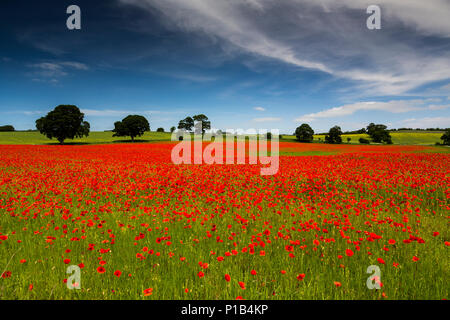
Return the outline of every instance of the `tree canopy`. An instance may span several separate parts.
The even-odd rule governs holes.
[[[11,125],[3,125],[5,126],[0,126],[0,132],[11,132],[15,131],[15,128]]]
[[[195,133],[200,134],[200,133],[204,134],[205,132],[205,130],[207,130],[211,129],[211,124],[207,116],[203,114],[198,114],[200,115],[194,115],[193,118],[194,121],[197,122]]]
[[[78,138],[89,135],[90,127],[89,123],[84,120],[84,114],[80,112],[79,107],[72,105],[58,105],[54,110],[49,112],[46,116],[36,120],[36,128],[49,139],[56,138],[63,145],[64,140]]]
[[[441,140],[443,140],[443,144],[446,145],[450,145],[450,128],[446,129],[445,133],[442,135]]]
[[[387,131],[387,126],[386,126],[382,124],[378,124],[370,123],[366,129],[367,133],[371,138],[373,142],[379,143],[383,143],[392,144],[392,139],[390,135],[389,131]]]
[[[150,131],[150,126],[148,120],[144,116],[138,115],[129,115],[122,120],[123,121],[118,121],[114,123],[113,137],[130,136],[133,142],[135,137],[142,136],[146,131]]]
[[[300,126],[296,128],[295,135],[298,141],[303,142],[311,142],[313,141],[314,131],[309,125],[304,123]]]
[[[338,144],[342,143],[342,137],[341,139],[342,132],[341,128],[338,126],[333,126],[329,131],[328,135],[325,136],[325,140],[327,143],[334,144]]]
[[[184,119],[179,121],[178,128],[179,129],[185,130],[187,131],[191,131],[193,126],[194,126],[194,120],[190,117],[189,116]]]

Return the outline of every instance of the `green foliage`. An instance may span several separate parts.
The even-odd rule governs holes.
[[[450,128],[448,129],[447,129],[443,135],[442,134],[441,140],[443,140],[443,144],[446,145],[450,145]]]
[[[184,119],[179,121],[178,128],[179,129],[189,131],[191,131],[194,125],[194,120],[190,117],[189,116]]]
[[[63,145],[64,140],[78,138],[89,135],[90,127],[89,122],[83,121],[84,117],[84,114],[80,112],[79,108],[73,105],[59,105],[54,110],[49,112],[46,116],[36,120],[36,127],[40,133],[50,139],[55,138]]]
[[[296,128],[295,135],[298,141],[303,142],[312,142],[313,140],[314,134],[314,130],[307,124],[302,124],[302,125]]]
[[[327,143],[334,144],[338,144],[342,143],[342,137],[341,139],[342,132],[341,128],[338,126],[333,126],[329,131],[328,135],[325,136],[325,142]]]
[[[15,131],[15,128],[11,125],[3,125],[5,126],[0,126],[0,132],[11,132]]]
[[[383,143],[392,144],[392,139],[390,134],[387,130],[387,126],[381,124],[377,124],[371,123],[368,126],[366,131],[371,138],[373,142],[379,143]]]
[[[360,138],[359,141],[361,144],[370,144],[370,141],[369,140],[364,138]]]
[[[165,129],[161,127],[157,129],[156,132],[166,132],[163,130]]]
[[[195,133],[200,134],[200,133],[204,134],[205,132],[205,130],[207,130],[211,129],[211,124],[208,118],[208,117],[203,114],[198,114],[200,115],[194,115],[193,118],[194,121],[198,123],[196,125],[196,129]],[[201,131],[200,129],[201,127]]]
[[[115,127],[113,131],[114,132],[113,137],[119,136],[130,136],[132,141],[134,141],[134,138],[138,136],[142,136],[146,131],[150,131],[150,127],[149,123],[145,117],[138,115],[129,115],[121,121],[115,122],[114,125]]]
[[[170,132],[173,133],[176,129],[175,125],[174,127],[173,125],[170,129]]]

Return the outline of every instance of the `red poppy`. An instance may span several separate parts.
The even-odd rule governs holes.
[[[143,291],[144,295],[145,296],[149,296],[153,294],[153,288],[150,288],[146,289]]]

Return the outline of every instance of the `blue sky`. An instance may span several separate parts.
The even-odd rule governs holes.
[[[153,130],[159,127],[168,129],[186,116],[203,113],[209,117],[215,129],[250,128],[279,129],[283,133],[291,133],[303,122],[309,123],[317,132],[327,131],[331,126],[340,125],[343,130],[359,129],[371,122],[383,123],[392,128],[407,127],[450,127],[450,3],[445,0],[378,0],[381,10],[381,30],[368,30],[366,26],[367,8],[371,1],[357,0],[238,0],[222,1],[200,0],[150,0],[46,1],[2,0],[0,6],[0,125],[11,124],[18,129],[35,129],[35,120],[60,104],[75,104],[83,111],[93,130],[113,129],[113,123],[130,114],[141,114],[147,117]],[[82,29],[70,31],[66,27],[66,9],[71,3],[81,7]]]

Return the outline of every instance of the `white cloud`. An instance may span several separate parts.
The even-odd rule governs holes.
[[[413,118],[404,120],[400,122],[402,126],[410,128],[435,128],[437,127],[442,128],[446,128],[450,127],[450,117],[424,117],[426,118],[417,119]]]
[[[265,111],[265,108],[261,107],[254,107],[253,109],[257,111],[261,111],[261,112]]]
[[[374,3],[366,0],[299,0],[283,1],[273,0],[229,1],[185,0],[120,0],[121,2],[153,11],[155,8],[164,15],[170,26],[189,31],[194,31],[224,40],[222,46],[230,46],[257,55],[278,60],[295,67],[320,71],[336,77],[351,80],[359,91],[377,95],[400,95],[426,84],[450,78],[450,53],[445,44],[437,43],[435,51],[429,42],[419,45],[407,35],[417,35],[416,40],[431,35],[436,38],[450,38],[450,2],[446,0],[381,0],[376,3],[382,6],[382,29],[374,32],[367,30],[365,23],[367,6]]]
[[[433,110],[444,110],[450,107],[450,105],[430,105],[429,104],[428,109]]]
[[[402,113],[427,109],[425,105],[428,102],[435,101],[435,99],[430,99],[424,100],[418,99],[416,100],[395,100],[384,102],[359,102],[331,108],[320,112],[307,114],[295,119],[296,122],[309,122],[324,118],[330,118],[348,116],[354,114],[355,112],[364,110],[367,111],[383,111],[393,113]]]
[[[257,122],[273,122],[280,121],[283,119],[276,117],[265,117],[263,118],[256,118],[252,119],[252,121]]]
[[[80,70],[84,71],[89,70],[88,66],[82,63],[70,61],[63,62],[44,62],[33,64],[27,66],[35,70],[28,74],[32,77],[32,81],[43,82],[58,82],[57,78],[59,78],[67,76],[70,69]]]

